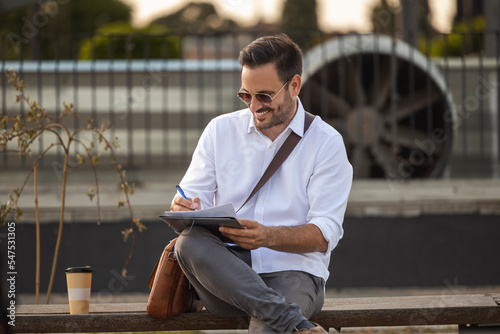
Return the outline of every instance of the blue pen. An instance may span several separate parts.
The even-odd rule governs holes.
[[[182,196],[184,198],[187,200],[189,200],[186,196],[183,191],[179,185],[176,185],[176,187],[179,192]]]

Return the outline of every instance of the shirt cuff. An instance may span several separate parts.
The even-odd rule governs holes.
[[[336,223],[330,219],[322,217],[321,218],[317,217],[310,221],[309,224],[312,224],[318,227],[322,233],[324,238],[328,244],[328,248],[326,252],[327,253],[331,252],[337,245],[343,235],[343,228]]]

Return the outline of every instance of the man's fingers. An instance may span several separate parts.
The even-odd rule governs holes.
[[[191,209],[192,202],[183,198],[184,197],[176,197],[173,202],[173,203],[170,208],[172,212],[173,211],[190,211],[194,209]],[[200,203],[196,204],[199,205],[199,204]]]
[[[193,210],[197,210],[201,209],[200,199],[196,197],[194,199],[193,197],[191,204],[190,202],[189,208]]]
[[[230,239],[235,243],[245,249],[253,250],[259,248],[258,239],[256,234],[256,230],[247,228],[243,229],[232,228],[228,227],[220,227],[219,230],[224,236]]]

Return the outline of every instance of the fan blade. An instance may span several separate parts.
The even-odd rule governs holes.
[[[390,121],[394,115],[396,120],[401,120],[419,112],[420,110],[428,105],[432,105],[436,101],[442,96],[441,93],[436,90],[433,90],[430,97],[428,95],[427,89],[421,89],[412,96],[411,94],[403,98],[403,99],[396,103],[396,113],[397,114],[393,115],[392,110],[392,105],[389,105],[384,109],[383,114],[387,116],[385,116],[386,121],[390,122]]]
[[[390,91],[391,85],[391,73],[390,62],[388,57],[383,57],[380,68],[374,70],[378,70],[378,79],[375,83],[375,74],[372,84],[369,89],[369,94],[371,103],[375,109],[379,109],[383,107],[386,103],[388,95]]]
[[[390,131],[387,131],[381,134],[383,139],[390,143],[395,143],[408,148],[413,149],[422,149],[423,143],[427,143],[430,139],[430,135],[424,132],[417,129],[412,129],[408,127],[404,126],[399,126],[396,134]]]
[[[366,103],[366,98],[363,86],[362,81],[361,73],[358,67],[362,67],[362,64],[355,64],[358,62],[350,60],[352,61],[347,62],[346,80],[347,84],[347,90],[346,94],[349,98],[352,105],[356,106],[358,105],[362,105]]]
[[[310,83],[311,89],[312,99],[318,101],[323,101],[324,98],[326,98],[328,107],[331,111],[336,111],[338,116],[345,116],[348,110],[352,109],[351,108],[350,104],[341,97],[329,90],[323,85],[312,79]]]
[[[375,160],[381,168],[385,171],[386,175],[398,175],[397,164],[396,159],[396,155],[390,151],[389,147],[385,146],[380,142],[375,142],[370,146],[370,150],[373,155]]]

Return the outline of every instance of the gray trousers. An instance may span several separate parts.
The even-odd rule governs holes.
[[[202,227],[193,227],[190,231],[181,235],[178,240],[175,247],[175,253],[181,267],[198,294],[206,309],[214,314],[225,317],[242,317],[242,328],[250,315],[249,333],[291,333],[300,322],[313,316],[321,310],[324,300],[324,283],[322,279],[301,271],[287,271],[258,275],[251,267],[251,259],[249,251],[228,248],[215,236]]]

